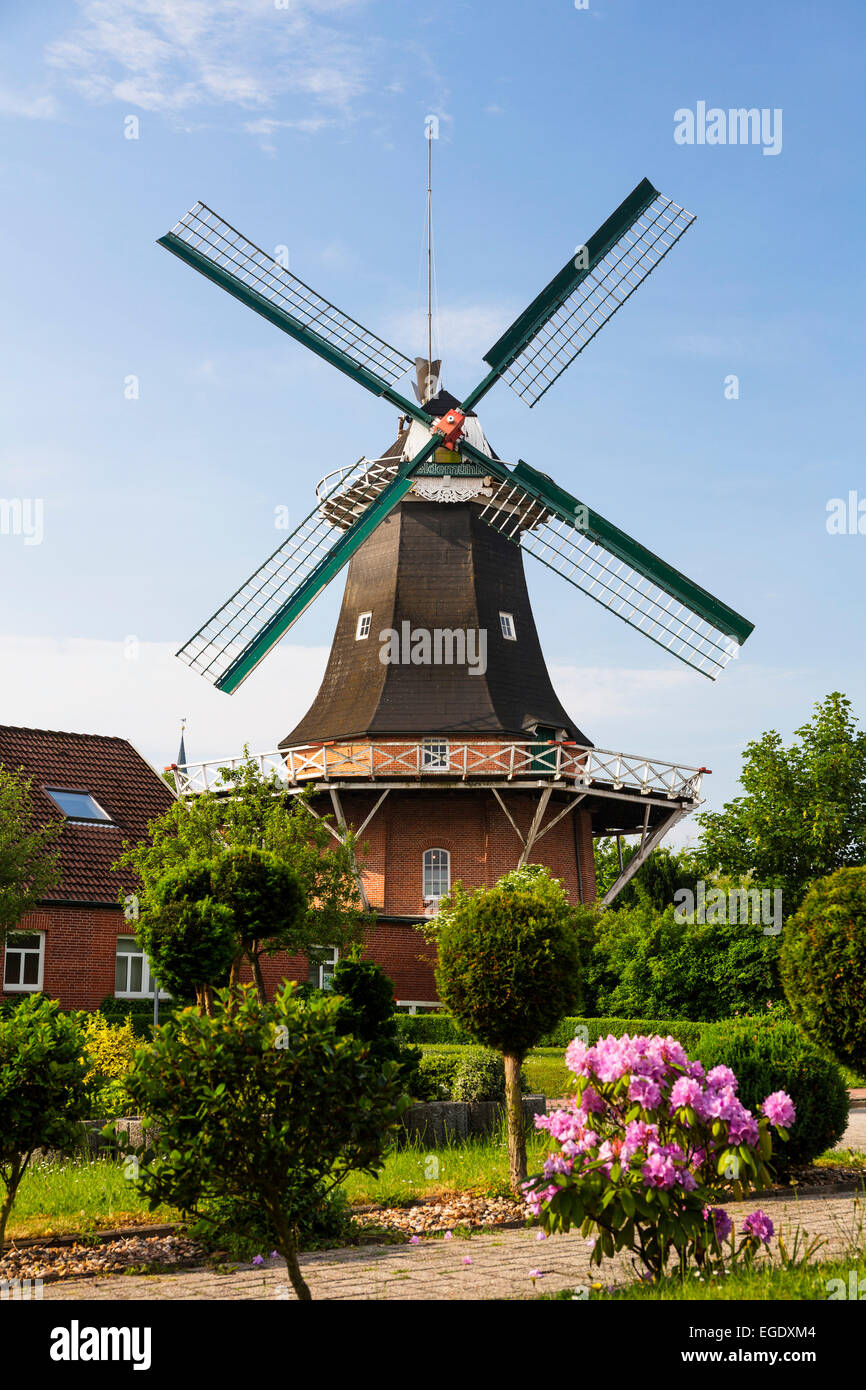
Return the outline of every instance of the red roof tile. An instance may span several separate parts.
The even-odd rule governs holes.
[[[113,737],[0,726],[0,765],[12,771],[20,768],[31,781],[33,806],[37,821],[64,820],[63,814],[44,790],[45,786],[89,791],[113,820],[111,825],[67,822],[59,841],[62,880],[44,901],[75,901],[117,904],[119,891],[135,889],[135,880],[128,870],[113,873],[111,866],[121,853],[123,840],[140,841],[147,838],[148,824],[169,806],[174,798],[168,786],[127,740]]]

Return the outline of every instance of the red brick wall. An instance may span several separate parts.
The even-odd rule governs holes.
[[[469,789],[437,792],[391,792],[361,838],[366,847],[364,881],[371,906],[393,916],[420,915],[424,913],[422,863],[425,849],[443,848],[451,854],[451,883],[461,880],[467,888],[493,885],[502,874],[516,867],[522,851],[521,841],[491,792]],[[530,861],[547,864],[555,877],[562,879],[572,901],[594,901],[595,889],[591,828],[588,814],[578,809],[568,814],[533,846]],[[512,790],[500,794],[523,835],[527,833],[538,803],[539,792]],[[343,810],[350,825],[360,825],[376,801],[372,793],[342,791]],[[551,797],[542,825],[550,823],[566,803]],[[579,844],[583,893],[580,889],[577,862]]]
[[[106,996],[114,994],[116,943],[117,936],[132,934],[133,926],[126,922],[119,907],[88,907],[49,905],[21,919],[19,930],[43,931],[45,935],[42,991],[58,1000],[64,1009],[84,1008],[91,1009],[98,1007]],[[3,979],[4,951],[0,946],[0,979]],[[19,997],[19,991],[11,991],[3,997]]]
[[[420,916],[424,914],[422,863],[423,851],[433,848],[447,849],[451,856],[451,883],[461,880],[467,888],[492,885],[505,872],[517,866],[522,847],[511,824],[489,790],[443,790],[439,792],[391,792],[362,835],[366,847],[364,881],[371,906],[390,916]],[[114,991],[116,937],[133,931],[118,907],[48,906],[22,920],[21,929],[46,931],[43,989],[65,1008],[95,1008]],[[364,953],[383,967],[392,980],[398,1000],[433,1001],[437,998],[433,974],[435,951],[412,925],[380,922],[367,933]],[[578,808],[567,815],[534,845],[530,860],[548,865],[555,877],[562,879],[572,901],[594,901],[595,887],[590,818]],[[269,995],[285,977],[302,982],[309,976],[306,957],[281,954],[263,959],[262,968]],[[525,835],[538,803],[538,793],[516,789],[500,793],[517,825]],[[342,792],[343,810],[350,824],[360,825],[376,802],[377,792]],[[549,823],[566,802],[551,798],[543,822]],[[582,896],[578,884],[578,852],[582,878]],[[322,802],[322,812],[332,812],[330,802]]]

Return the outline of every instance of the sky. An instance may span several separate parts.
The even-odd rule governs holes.
[[[190,760],[272,749],[311,704],[327,659],[344,581],[334,581],[234,697],[218,693],[172,654],[276,546],[313,505],[321,475],[383,451],[396,435],[396,413],[166,253],[155,242],[200,198],[263,248],[287,247],[291,271],[411,357],[424,351],[426,118],[439,122],[433,147],[437,341],[445,386],[461,397],[482,376],[484,351],[643,176],[698,216],[695,226],[532,411],[500,382],[481,404],[481,424],[501,458],[527,460],[755,623],[755,632],[715,684],[689,670],[527,557],[527,578],[544,653],[563,704],[598,746],[714,769],[703,785],[709,810],[735,795],[744,746],[772,727],[788,741],[828,692],[841,689],[866,714],[862,597],[866,546],[863,380],[866,298],[862,259],[866,10],[858,0],[696,4],[691,0],[442,1],[434,6],[386,0],[3,0],[0,28],[0,722],[128,737],[158,769],[175,758],[182,718]],[[746,107],[767,113],[759,143],[687,141],[687,113]],[[846,534],[827,531],[844,501]]]

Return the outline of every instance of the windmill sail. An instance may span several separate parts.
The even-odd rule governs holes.
[[[492,371],[463,404],[471,408],[500,377],[532,407],[543,395],[645,279],[693,223],[696,217],[657,191],[645,178],[499,339],[484,357]]]
[[[413,360],[339,310],[202,202],[197,202],[166,236],[159,239],[160,244],[247,305],[376,394],[427,423],[430,416],[392,388],[414,366]]]
[[[753,624],[521,460],[507,475],[496,463],[486,460],[487,468],[498,476],[495,486],[481,513],[483,520],[638,631],[705,676],[715,680],[753,630]]]
[[[412,485],[411,472],[436,446],[435,436],[414,459],[403,463],[393,456],[374,462],[362,459],[352,468],[334,475],[318,504],[295,531],[177,653],[178,657],[221,690],[231,694],[275,645]]]

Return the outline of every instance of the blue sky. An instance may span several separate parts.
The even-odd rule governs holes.
[[[771,726],[788,738],[829,690],[841,689],[866,711],[861,609],[866,535],[828,535],[827,502],[866,489],[864,465],[863,87],[866,13],[859,3],[655,4],[610,0],[438,4],[435,9],[397,0],[123,0],[34,5],[7,0],[0,21],[0,269],[4,310],[0,371],[0,497],[43,500],[43,543],[0,533],[0,721],[126,735],[158,766],[174,757],[182,715],[192,758],[273,747],[310,703],[323,669],[343,584],[332,585],[234,698],[217,694],[171,654],[285,536],[273,524],[279,506],[301,521],[323,473],[381,451],[394,437],[395,414],[158,248],[155,241],[200,197],[265,248],[288,246],[292,271],[412,356],[423,350],[426,115],[440,118],[434,161],[439,340],[446,384],[460,395],[480,376],[482,352],[643,176],[699,217],[692,231],[532,412],[501,383],[483,402],[482,425],[502,457],[527,459],[755,622],[755,634],[715,685],[669,658],[528,558],[527,575],[545,655],[565,705],[598,745],[713,767],[705,790],[713,807],[734,793],[743,744]],[[782,149],[767,156],[759,145],[679,145],[674,139],[676,110],[706,106],[782,110]],[[724,398],[728,375],[739,377],[739,399]],[[139,399],[124,398],[128,376],[138,378]]]

